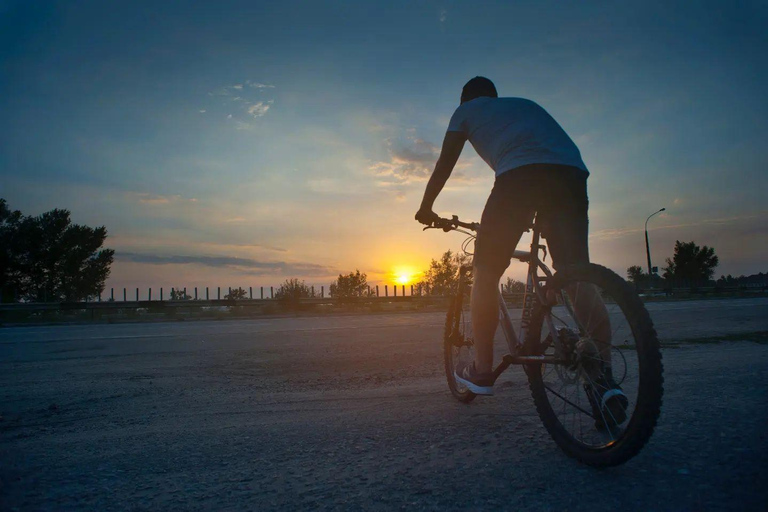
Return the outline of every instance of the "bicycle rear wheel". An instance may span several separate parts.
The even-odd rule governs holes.
[[[444,357],[446,378],[452,395],[461,402],[469,403],[477,396],[454,378],[454,371],[459,368],[474,360],[474,338],[471,325],[471,319],[469,310],[470,286],[460,281],[459,290],[453,298],[446,316],[444,335]]]
[[[560,362],[556,364],[526,364],[530,387],[538,413],[550,435],[566,454],[592,466],[613,466],[625,462],[638,453],[651,436],[660,412],[663,390],[662,362],[657,336],[648,312],[634,290],[622,279],[607,268],[592,264],[568,269],[566,273],[558,272],[547,285],[546,292],[550,305],[538,307],[532,318],[530,334],[526,342],[533,352],[552,356]]]

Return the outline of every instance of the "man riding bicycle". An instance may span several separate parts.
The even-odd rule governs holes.
[[[519,98],[499,98],[495,86],[489,79],[477,76],[463,87],[460,104],[450,120],[438,161],[427,185],[420,208],[415,217],[421,223],[431,225],[440,218],[433,210],[434,202],[451,174],[466,141],[470,141],[478,154],[496,173],[495,183],[484,209],[475,248],[471,302],[471,315],[474,333],[475,360],[455,374],[456,379],[476,394],[492,395],[493,380],[493,340],[498,322],[498,287],[500,279],[507,267],[522,233],[530,227],[535,213],[557,269],[564,269],[567,265],[589,263],[588,242],[588,202],[586,185],[589,174],[577,147],[561,127],[542,107],[530,100]],[[614,382],[608,367],[596,393],[597,397],[611,398],[617,409],[626,408],[626,398]],[[610,342],[610,331],[596,334]]]

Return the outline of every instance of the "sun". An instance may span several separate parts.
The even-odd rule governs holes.
[[[399,285],[408,285],[414,283],[418,274],[415,270],[409,267],[398,267],[393,270],[392,274],[392,278],[395,283]]]
[[[396,276],[396,281],[398,284],[405,285],[409,284],[411,281],[411,276],[406,274],[401,274]]]

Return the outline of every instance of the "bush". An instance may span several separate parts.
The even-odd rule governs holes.
[[[330,295],[334,298],[338,298],[361,297],[367,295],[368,291],[367,278],[366,274],[356,270],[355,273],[351,272],[347,275],[340,274],[335,282],[330,285]]]
[[[248,292],[244,289],[241,286],[236,289],[230,289],[229,293],[224,296],[224,300],[240,300],[248,298]]]
[[[311,295],[311,288],[303,281],[293,278],[285,281],[276,291],[273,297],[283,302],[298,303],[299,299],[304,298],[309,298]]]

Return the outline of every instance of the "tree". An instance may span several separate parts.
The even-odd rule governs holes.
[[[310,286],[309,288],[302,279],[302,282],[295,278],[291,279],[287,279],[276,291],[274,297],[279,300],[287,302],[298,302],[299,299],[304,298],[309,298],[311,294]]]
[[[175,301],[187,300],[191,300],[193,298],[187,294],[185,288],[171,288],[170,296],[170,300]]]
[[[721,275],[719,279],[717,280],[716,284],[720,286],[732,286],[735,282],[735,278],[730,274],[726,277],[725,275]]]
[[[223,298],[226,300],[239,300],[246,299],[248,295],[247,291],[241,287],[236,288],[238,289],[230,289],[229,293]]]
[[[637,286],[640,286],[640,283],[645,279],[646,275],[643,271],[641,266],[637,265],[634,265],[627,268],[627,278],[629,281]]]
[[[515,293],[525,293],[525,283],[508,277],[505,284],[503,286],[503,292],[508,294]]]
[[[678,240],[675,244],[673,259],[666,258],[667,266],[664,270],[663,278],[675,284],[698,285],[704,283],[711,279],[719,262],[714,249],[706,246],[698,247],[693,241],[684,243]]]
[[[367,279],[367,275],[357,270],[346,275],[339,274],[337,280],[330,285],[330,297],[337,298],[361,297],[367,294],[368,290]]]
[[[424,282],[430,289],[430,293],[438,295],[447,295],[455,291],[458,281],[458,277],[460,266],[469,262],[469,257],[464,254],[454,254],[450,250],[445,252],[439,260],[431,260],[429,269],[424,273],[425,277]]]
[[[2,297],[2,302],[11,302],[16,294],[20,292],[22,276],[20,272],[19,251],[21,242],[18,236],[18,228],[23,217],[20,211],[11,211],[4,199],[0,199],[0,293]]]
[[[3,301],[12,301],[14,295],[24,300],[35,301],[78,301],[99,295],[104,289],[104,283],[109,275],[114,256],[114,250],[101,248],[107,236],[107,232],[104,226],[93,228],[87,226],[72,224],[69,210],[55,209],[35,217],[24,216],[18,211],[10,211],[5,200],[0,199],[0,287],[3,293]]]

